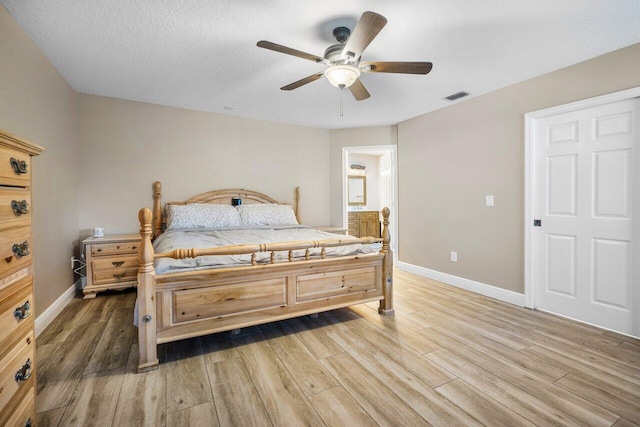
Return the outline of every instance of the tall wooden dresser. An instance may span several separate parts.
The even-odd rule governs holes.
[[[35,395],[36,377],[33,279],[31,217],[32,208],[31,185],[31,158],[40,153],[44,149],[0,130],[0,426],[34,426],[36,422]]]

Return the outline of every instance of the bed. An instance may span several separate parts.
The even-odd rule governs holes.
[[[196,196],[186,201],[162,206],[160,181],[153,184],[153,211],[145,207],[139,211],[141,242],[139,253],[136,317],[139,337],[139,373],[158,368],[157,344],[225,331],[236,331],[241,328],[378,300],[381,315],[393,315],[392,285],[392,252],[390,248],[389,209],[382,209],[383,224],[382,238],[340,236],[293,224],[261,224],[265,217],[264,212],[276,212],[274,223],[282,222],[280,213],[290,210],[295,217],[291,222],[300,223],[299,206],[300,190],[296,186],[293,204],[289,207],[259,192],[242,189],[213,190]],[[187,215],[194,211],[199,219],[204,210],[207,219],[218,215],[213,223],[193,225]],[[234,215],[229,209],[239,211],[241,225],[227,219]],[[376,244],[380,249],[370,250]],[[230,244],[239,239],[240,244]]]

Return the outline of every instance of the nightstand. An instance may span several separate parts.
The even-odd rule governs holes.
[[[83,291],[85,299],[95,298],[98,292],[109,290],[119,290],[137,286],[138,256],[138,249],[142,238],[137,234],[129,235],[115,235],[98,238],[90,237],[83,241],[85,255],[87,263],[87,284]]]
[[[314,229],[331,233],[335,234],[346,235],[348,230],[346,228],[338,227],[334,227],[325,226],[321,227],[314,227]]]

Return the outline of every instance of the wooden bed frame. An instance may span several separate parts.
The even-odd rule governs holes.
[[[385,315],[393,314],[392,287],[392,252],[390,248],[389,208],[382,209],[383,221],[382,238],[334,239],[230,246],[206,249],[179,249],[171,252],[154,254],[152,239],[162,234],[163,214],[161,203],[161,184],[157,181],[154,185],[154,209],[142,208],[139,213],[141,241],[139,256],[137,316],[139,340],[139,358],[138,373],[158,368],[157,348],[158,344],[301,316],[357,304],[380,300],[379,313]],[[155,274],[153,259],[167,257],[179,259],[207,255],[253,254],[254,259],[257,252],[272,252],[271,263],[174,273]],[[273,199],[258,192],[241,189],[208,191],[181,203],[216,203],[231,204],[232,198],[241,197],[243,203],[278,203]],[[359,243],[367,244],[382,242],[380,253],[324,258],[324,248]],[[274,262],[273,253],[277,251],[289,251],[289,261]],[[294,250],[307,250],[305,260],[293,260],[290,252]],[[308,253],[310,248],[322,248],[322,257],[311,258]],[[294,210],[298,218],[299,188],[296,188]]]

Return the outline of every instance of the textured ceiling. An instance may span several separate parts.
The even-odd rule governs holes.
[[[78,92],[329,129],[393,124],[451,104],[442,98],[463,89],[475,96],[640,42],[640,0],[448,0],[364,1],[326,0],[314,2],[295,0],[46,0],[0,0],[74,89]],[[348,89],[342,92],[322,79],[287,93],[278,88],[323,69],[323,65],[256,47],[258,40],[267,40],[320,56],[334,40],[331,35],[334,27],[344,25],[352,28],[363,11],[372,10],[388,18],[388,24],[365,51],[363,61],[432,61],[434,70],[427,76],[369,73],[361,77],[372,98],[356,103]],[[344,115],[339,116],[342,96]]]

